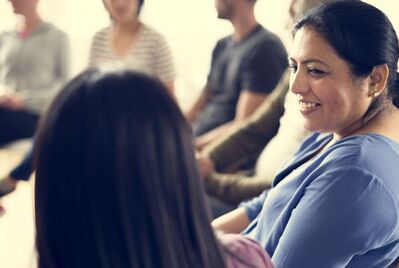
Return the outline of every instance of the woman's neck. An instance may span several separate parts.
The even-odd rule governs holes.
[[[399,133],[398,129],[399,121],[399,109],[392,104],[390,104],[387,108],[378,113],[366,126],[362,129],[360,134],[373,133],[379,134],[387,137],[399,143]]]
[[[399,109],[392,104],[389,104],[387,107],[378,112],[370,119],[364,124],[348,134],[343,136],[336,133],[334,133],[334,139],[338,140],[348,136],[365,134],[374,133],[382,135],[399,142],[399,132],[397,131],[397,127],[399,124]]]
[[[129,36],[133,35],[134,37],[139,30],[141,24],[139,20],[135,20],[124,23],[115,23],[114,26],[114,36],[118,36],[123,35],[121,36],[131,35]]]
[[[132,49],[133,48],[137,38],[141,23],[137,20],[136,23],[130,23],[129,25],[121,24],[115,24],[112,33],[112,43],[116,53],[119,57],[125,57]]]

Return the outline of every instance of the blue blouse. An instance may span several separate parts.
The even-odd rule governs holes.
[[[304,142],[292,161],[276,176],[271,190],[243,204],[252,223],[243,233],[258,241],[272,257],[272,261],[277,268],[302,267],[386,267],[399,257],[399,144],[382,135],[372,134],[351,136],[338,141],[312,159],[312,157],[332,139],[332,135],[315,133]],[[295,177],[289,174],[308,162]]]

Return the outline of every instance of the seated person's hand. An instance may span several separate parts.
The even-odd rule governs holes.
[[[13,93],[14,94],[6,93],[8,94],[4,94],[0,95],[0,107],[1,107],[13,110],[18,110],[22,109],[25,105],[25,101],[22,95]]]
[[[205,177],[209,175],[214,172],[215,172],[215,169],[214,164],[210,158],[209,160],[209,158],[197,153],[196,155],[197,161],[201,174]]]
[[[201,151],[209,142],[209,141],[206,136],[205,134],[205,136],[201,136],[196,138],[195,141],[195,146],[196,150]]]

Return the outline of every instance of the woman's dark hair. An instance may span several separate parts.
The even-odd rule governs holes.
[[[388,95],[396,107],[399,107],[399,75],[397,72],[397,67],[399,55],[399,47],[397,35],[391,23],[384,13],[378,9],[370,5],[359,0],[343,0],[328,3],[315,8],[309,11],[302,19],[298,21],[294,28],[294,33],[302,28],[307,27],[320,33],[329,43],[335,50],[337,54],[349,64],[353,77],[360,77],[369,75],[374,67],[386,63],[389,69],[388,86],[388,94],[382,95],[376,99],[369,109],[368,113],[380,109],[381,104],[384,99]]]
[[[150,267],[154,268],[185,267],[223,267],[224,263],[221,251],[213,233],[205,207],[201,183],[194,154],[191,130],[178,107],[161,82],[140,74],[125,71],[105,74],[95,70],[90,70],[83,73],[69,83],[56,98],[41,122],[38,133],[35,155],[36,169],[35,207],[36,213],[37,241],[40,268],[57,267]]]
[[[142,9],[143,3],[144,5],[144,0],[139,0],[138,14],[139,13],[140,13]]]

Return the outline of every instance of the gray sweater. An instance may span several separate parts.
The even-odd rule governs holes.
[[[66,81],[69,75],[69,40],[65,33],[49,23],[44,23],[28,36],[23,39],[16,31],[0,33],[0,90],[20,94],[25,98],[26,104],[26,110],[40,114],[47,106],[59,88],[62,83]]]

